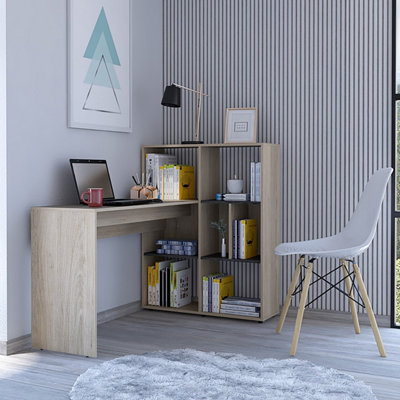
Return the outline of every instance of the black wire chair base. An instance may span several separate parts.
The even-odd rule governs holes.
[[[354,271],[350,272],[346,265],[341,264],[335,268],[324,275],[319,274],[313,270],[312,275],[318,277],[310,283],[310,287],[320,281],[324,281],[325,283],[329,285],[329,288],[307,303],[305,307],[309,306],[327,293],[334,289],[338,291],[348,298],[352,301],[359,305],[363,308],[365,308],[365,305],[359,290],[355,284],[355,275]],[[348,275],[338,281],[333,283],[326,279],[329,275],[344,267]],[[357,292],[359,301],[337,286],[341,283],[347,279],[348,276],[352,283],[350,288],[349,293],[354,293],[353,288]],[[309,268],[304,263],[301,267],[301,279],[299,283],[293,291],[292,296],[294,296],[302,292],[303,288],[303,282],[305,278],[304,271]],[[352,263],[354,262],[351,260],[345,260]],[[310,262],[314,262],[313,258]]]

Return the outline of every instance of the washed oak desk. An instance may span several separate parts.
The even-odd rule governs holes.
[[[89,208],[84,206],[44,207],[33,207],[31,211],[31,251],[32,285],[32,346],[37,348],[93,357],[97,357],[97,239],[130,234],[162,230],[164,225],[173,219],[192,215],[194,205],[198,204],[197,200],[118,207]]]

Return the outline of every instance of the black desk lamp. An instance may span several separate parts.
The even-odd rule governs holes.
[[[178,108],[176,107],[181,107],[181,89],[187,90],[192,92],[197,93],[198,97],[197,106],[196,131],[195,132],[195,140],[191,141],[182,141],[182,144],[201,144],[205,142],[199,140],[200,113],[201,112],[202,96],[209,96],[202,92],[202,81],[199,84],[199,90],[191,89],[175,83],[169,86],[166,86],[163,97],[161,103],[164,106]]]

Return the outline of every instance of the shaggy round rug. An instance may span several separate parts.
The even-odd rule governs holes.
[[[70,398],[74,400],[129,399],[151,400],[226,399],[242,400],[247,399],[282,399],[286,400],[297,399],[342,399],[357,399],[368,400],[376,398],[370,389],[362,382],[358,382],[351,376],[332,369],[317,366],[309,362],[296,359],[277,360],[273,359],[256,359],[234,354],[206,352],[184,349],[185,350],[162,351],[140,355],[131,355],[109,361],[88,370],[77,379],[70,393]]]

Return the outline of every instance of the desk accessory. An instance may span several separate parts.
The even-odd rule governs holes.
[[[256,143],[257,113],[257,108],[226,108],[225,133],[225,143]]]
[[[81,198],[82,202],[86,204],[90,207],[102,207],[103,203],[103,188],[88,188],[83,194],[82,192]],[[88,199],[86,200],[85,196],[88,196]]]
[[[181,107],[181,89],[187,90],[197,94],[197,115],[196,119],[195,140],[191,141],[182,141],[182,144],[201,144],[205,142],[199,140],[199,135],[200,119],[202,100],[202,96],[209,96],[203,92],[203,85],[200,81],[198,90],[196,90],[174,83],[166,87],[164,93],[161,103],[164,106],[170,107],[177,108]]]

